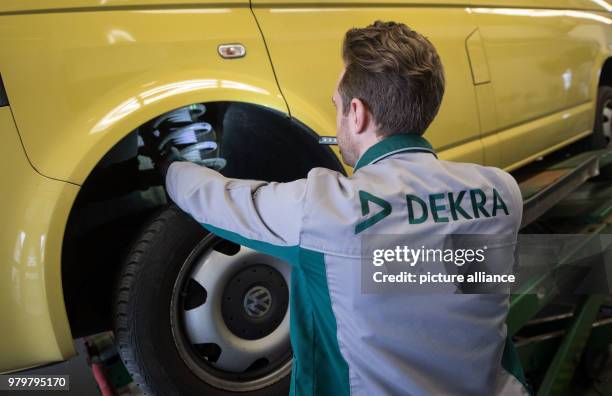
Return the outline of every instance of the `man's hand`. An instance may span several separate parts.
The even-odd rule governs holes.
[[[171,146],[166,150],[162,153],[161,158],[158,164],[158,170],[163,181],[165,183],[167,173],[170,166],[173,162],[178,161],[182,161],[183,159],[180,154],[178,148]]]

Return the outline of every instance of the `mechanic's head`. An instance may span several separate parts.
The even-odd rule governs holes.
[[[372,25],[362,28],[354,28],[347,31],[344,39],[342,51],[344,67],[340,74],[333,97],[337,115],[337,135],[338,143],[344,162],[350,166],[354,166],[358,158],[369,147],[381,139],[396,134],[411,134],[422,135],[433,120],[439,109],[443,96],[445,84],[443,68],[436,50],[428,39],[401,23],[376,21]]]

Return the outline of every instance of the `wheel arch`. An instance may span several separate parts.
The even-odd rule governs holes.
[[[83,148],[78,155],[71,159],[70,170],[64,175],[68,181],[81,185],[93,169],[107,153],[113,149],[118,142],[134,130],[157,116],[193,103],[232,102],[255,103],[281,113],[288,114],[287,106],[279,96],[267,89],[266,84],[257,83],[252,76],[221,75],[207,78],[197,78],[192,72],[182,78],[171,79],[166,82],[158,81],[155,85],[145,88],[127,90],[136,93],[126,97],[117,96],[110,100],[103,100],[101,104],[91,109],[89,114],[81,116],[68,128],[77,129],[84,128],[89,130],[86,135],[76,130],[68,134],[77,140],[74,144]],[[84,122],[85,117],[92,121]]]
[[[598,85],[599,86],[603,85],[612,86],[612,56],[606,59],[603,64],[600,70],[599,76]]]

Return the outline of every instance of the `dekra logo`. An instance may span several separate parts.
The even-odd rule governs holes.
[[[430,215],[434,222],[441,223],[463,219],[477,219],[483,217],[495,217],[501,212],[509,216],[509,211],[506,204],[497,190],[492,188],[492,200],[487,200],[487,196],[482,189],[463,190],[456,192],[429,194],[425,199],[412,194],[406,194],[407,215],[409,224],[420,224],[425,222],[429,219]],[[355,228],[355,235],[372,226],[391,214],[392,208],[389,202],[366,191],[359,190],[359,197],[361,205],[362,216],[370,216],[370,202],[380,208],[377,212],[357,224]],[[465,202],[466,206],[461,205]]]

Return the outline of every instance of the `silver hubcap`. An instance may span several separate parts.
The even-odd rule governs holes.
[[[289,328],[289,311],[288,307],[278,326],[269,334],[257,339],[244,339],[231,332],[223,317],[221,308],[224,289],[234,274],[248,266],[256,264],[265,264],[278,271],[289,286],[290,282],[290,267],[286,262],[242,246],[236,254],[228,254],[212,249],[200,252],[198,257],[188,259],[175,284],[171,306],[172,331],[179,351],[183,359],[193,372],[206,382],[216,387],[234,391],[244,391],[260,389],[278,381],[291,372]],[[262,318],[268,313],[273,302],[270,290],[261,285],[254,285],[245,293],[242,303],[244,311],[249,317]],[[179,300],[185,284],[194,280],[205,292],[205,301],[197,306],[186,309],[180,306]],[[245,381],[247,370],[257,362],[262,361],[275,368],[259,377],[250,379]],[[219,352],[217,358],[212,360],[198,356],[194,351],[195,346],[204,345],[215,345]],[[240,379],[230,380],[223,375],[241,374]],[[197,254],[197,247],[192,256]]]

